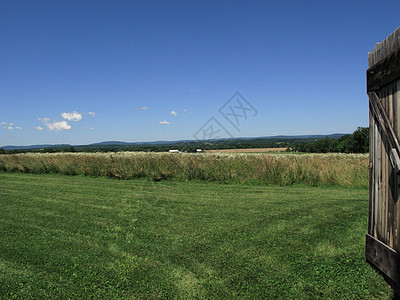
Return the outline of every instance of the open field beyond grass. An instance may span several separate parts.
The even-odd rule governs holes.
[[[271,184],[284,186],[289,185],[328,186],[368,187],[368,155],[362,154],[289,154],[280,153],[272,154],[250,153],[212,153],[194,154],[178,153],[174,154],[158,153],[119,152],[117,153],[76,153],[0,155],[0,171],[45,174],[81,175],[122,179],[129,179],[146,178],[158,181],[166,179],[172,179],[180,181],[200,181],[232,183]]]
[[[255,153],[274,152],[283,152],[287,150],[287,146],[286,148],[255,148],[235,149],[227,149],[211,150],[207,150],[204,152],[211,153]]]
[[[171,181],[156,182],[146,179],[126,180],[42,174],[0,173],[0,298],[96,298],[119,297],[147,299],[164,298],[190,299],[195,298],[217,299],[247,298],[268,299],[281,298],[298,299],[305,298],[390,299],[391,293],[385,282],[364,260],[365,234],[367,230],[368,193],[366,189],[327,187],[290,187]]]

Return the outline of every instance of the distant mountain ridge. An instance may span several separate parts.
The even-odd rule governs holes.
[[[86,147],[93,148],[91,147],[111,146],[116,145],[114,146],[148,145],[160,145],[186,143],[196,143],[198,140],[183,140],[167,141],[159,140],[161,141],[141,142],[133,142],[111,141],[106,141],[102,142],[83,145],[59,144],[42,144],[38,145],[18,146],[11,145],[0,147],[1,149],[8,150],[18,150],[41,149],[46,149],[51,148],[55,149],[73,147],[79,147],[83,148]],[[268,139],[272,140],[277,139],[281,140],[290,139],[319,139],[329,137],[327,138],[337,139],[345,135],[341,133],[333,133],[335,134],[323,135],[296,135],[292,136],[280,135],[275,136],[253,137],[245,137],[231,138],[228,140],[247,140]],[[219,141],[217,140],[206,140],[209,141]]]

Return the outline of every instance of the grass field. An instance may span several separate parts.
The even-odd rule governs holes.
[[[329,186],[362,187],[368,187],[368,155],[362,154],[287,154],[281,153],[271,154],[249,153],[213,153],[193,154],[179,153],[175,154],[157,153],[117,152],[119,153],[72,153],[0,155],[0,171],[42,174],[55,174],[97,176],[121,179],[129,179],[146,178],[158,181],[166,179],[172,179],[180,181],[199,181],[232,183],[288,185]]]
[[[235,149],[229,149],[209,150],[205,150],[206,153],[256,153],[275,152],[284,152],[287,150],[287,146],[286,148],[255,148]]]
[[[223,184],[209,182],[155,181],[146,179],[124,180],[50,174],[0,173],[0,298],[126,298],[141,299],[172,298],[179,299],[280,298],[299,299],[303,298],[390,299],[391,293],[383,279],[364,261],[365,234],[367,230],[368,193],[366,189],[331,187],[308,187]]]

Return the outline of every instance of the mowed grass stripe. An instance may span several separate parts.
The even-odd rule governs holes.
[[[390,299],[390,291],[383,279],[364,261],[365,232],[367,227],[368,190],[362,189],[262,186],[190,182],[137,180],[123,181],[110,179],[73,176],[0,173],[0,298],[24,297],[99,298],[111,297],[134,298],[174,298],[178,299],[197,298],[319,298]]]

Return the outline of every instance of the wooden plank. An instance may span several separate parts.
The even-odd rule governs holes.
[[[382,60],[389,54],[396,51],[396,50],[400,48],[400,27],[398,27],[394,32],[389,35],[386,39],[379,43],[377,43],[374,49],[368,53],[368,64],[369,68],[370,68],[381,61]]]
[[[394,184],[395,186],[394,177],[397,175],[391,164],[388,164],[387,169],[387,189],[386,193],[387,197],[386,225],[387,239],[385,243],[393,249],[393,235],[394,215],[393,217],[394,211],[394,200],[393,202],[394,196],[393,197],[394,189]],[[386,97],[385,96],[386,104],[386,112],[392,128],[394,136],[397,140],[393,127],[393,83],[385,87]]]
[[[395,199],[397,199],[397,187],[396,189],[397,182],[398,170],[393,169],[392,165],[386,159],[386,165],[383,169],[383,172],[387,175],[383,182],[386,182],[385,193],[383,201],[383,211],[381,212],[383,220],[383,226],[385,229],[385,238],[381,240],[383,241],[389,246],[393,248],[395,245],[394,239],[395,231],[395,222],[396,210]],[[393,99],[393,90],[391,86],[384,87],[386,96],[383,100],[386,102],[386,111],[390,121],[392,125],[394,125],[393,106],[394,106]],[[390,147],[386,141],[384,143],[386,147]]]
[[[367,261],[379,270],[386,276],[393,288],[400,291],[400,253],[394,250],[372,236],[368,234],[366,236],[366,257]]]
[[[368,226],[368,233],[373,236],[374,224],[374,220],[373,216],[375,211],[374,202],[375,195],[374,192],[374,186],[375,180],[374,176],[375,172],[374,161],[375,152],[374,149],[374,142],[373,144],[375,131],[374,129],[375,125],[374,124],[374,119],[371,112],[369,114],[369,141],[370,139],[369,148],[369,203]]]
[[[380,178],[379,176],[381,168],[380,161],[380,155],[379,151],[380,147],[380,136],[379,129],[376,123],[374,121],[375,127],[374,126],[375,132],[375,137],[374,141],[375,153],[374,161],[375,167],[375,175],[374,173],[375,183],[374,188],[375,192],[374,207],[375,207],[374,222],[374,236],[376,237],[378,236],[379,216],[380,210],[379,212],[380,195],[379,190],[380,182]]]
[[[396,169],[396,172],[400,173],[400,157],[399,159],[400,151],[400,145],[396,135],[395,134],[390,121],[385,110],[385,106],[387,106],[386,101],[383,101],[383,103],[375,92],[369,92],[368,95],[370,103],[370,109],[372,108],[373,115],[381,130],[384,135],[385,139],[389,144],[389,149],[387,146],[385,149],[389,156],[389,152],[392,166]]]
[[[368,262],[381,271],[390,284],[400,293],[400,237],[400,147],[399,140],[400,134],[400,89],[400,26],[393,33],[380,43],[368,54],[367,89],[370,102],[370,177],[368,233],[366,240],[366,257]]]
[[[384,58],[384,59],[377,63],[372,67],[367,70],[367,92],[376,91],[385,86],[399,79],[400,77],[400,48],[394,52]]]
[[[382,163],[383,161],[382,168],[382,212],[381,210],[382,226],[381,238],[380,240],[386,244],[388,244],[387,220],[388,202],[388,197],[389,181],[388,170],[390,167],[387,160],[387,155],[384,154],[390,151],[390,145],[388,148],[388,143],[389,137],[385,136],[382,140]],[[384,89],[379,90],[379,97],[380,101],[379,101],[382,105],[381,109],[382,109],[386,119],[387,124],[385,125],[390,128],[390,121],[387,112],[388,103],[387,102],[387,92],[386,88],[382,88]],[[395,137],[392,136],[392,139],[395,140]]]
[[[376,187],[377,191],[376,206],[376,231],[375,236],[378,237],[380,236],[380,226],[381,204],[382,200],[381,202],[382,197],[381,193],[382,173],[382,163],[381,165],[382,159],[381,155],[382,143],[382,134],[380,130],[380,128],[377,123],[376,125],[377,129],[377,137],[376,139],[377,155],[376,154],[377,165],[376,181],[377,181]]]
[[[387,196],[388,184],[387,171],[389,166],[386,153],[387,151],[385,140],[386,139],[382,139],[381,153],[382,169],[381,193],[381,210],[380,214],[381,220],[381,233],[380,240],[383,242],[387,243],[387,202],[388,198]]]
[[[379,213],[379,179],[380,165],[379,148],[380,144],[378,143],[379,141],[379,130],[377,125],[375,121],[374,122],[374,142],[373,140],[374,148],[374,188],[374,193],[375,197],[373,201],[374,203],[374,216],[373,214],[374,222],[374,236],[377,236],[378,219]]]
[[[383,182],[383,173],[384,163],[382,159],[383,145],[382,137],[383,135],[381,132],[381,128],[382,127],[378,126],[379,131],[378,140],[377,138],[378,153],[377,157],[379,166],[378,173],[378,199],[377,203],[378,207],[377,212],[378,213],[377,220],[377,226],[376,237],[382,241],[384,240],[384,232],[382,235],[382,222],[383,200],[383,192],[382,188]]]
[[[400,176],[396,176],[395,191],[394,203],[395,203],[394,229],[394,249],[400,252],[400,240],[399,236],[400,232],[400,190]],[[400,81],[394,82],[394,94],[393,98],[395,111],[394,114],[394,125],[396,134],[399,139],[400,135],[400,118],[398,115],[400,112]]]
[[[381,226],[378,231],[380,235],[374,235],[397,251],[399,249],[398,245],[399,223],[398,201],[399,197],[398,190],[398,185],[399,179],[397,175],[393,173],[391,167],[388,163],[387,157],[382,152],[382,194],[379,200],[380,205],[378,214]],[[393,130],[396,140],[398,137],[398,127],[399,129],[398,119],[395,114],[398,109],[399,104],[396,97],[398,96],[397,92],[398,82],[395,82],[383,88],[379,92],[379,97],[381,98],[382,104],[393,128]],[[384,141],[384,149],[390,147]],[[370,213],[376,213],[375,211]]]

